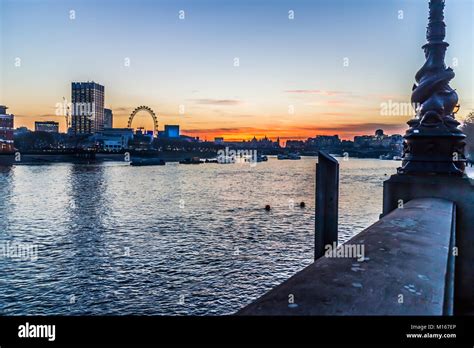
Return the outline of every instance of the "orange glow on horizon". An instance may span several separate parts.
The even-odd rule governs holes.
[[[181,134],[194,137],[198,137],[202,140],[213,141],[217,137],[223,137],[224,141],[235,142],[252,140],[253,138],[262,139],[266,137],[271,140],[275,141],[279,138],[282,145],[288,140],[305,140],[320,135],[331,136],[338,135],[341,140],[353,140],[355,136],[362,135],[372,135],[378,127],[384,129],[386,134],[403,134],[407,128],[404,121],[399,124],[385,124],[387,125],[361,124],[359,128],[352,125],[335,125],[327,124],[318,127],[309,125],[301,126],[273,127],[275,128],[253,127],[217,128],[197,128],[191,129],[181,126]],[[28,117],[19,117],[15,119],[15,128],[25,126],[33,131],[35,119]],[[66,132],[66,124],[64,118],[53,117],[47,119],[59,122],[61,132]],[[128,126],[121,118],[114,121],[114,127],[119,128]],[[160,130],[164,127],[160,126]],[[46,118],[41,119],[46,120]]]
[[[274,142],[279,138],[282,145],[286,143],[287,140],[305,140],[319,136],[331,136],[338,135],[341,140],[354,140],[354,136],[367,135],[373,135],[376,129],[369,129],[366,131],[357,132],[346,130],[342,128],[339,130],[327,130],[314,128],[314,131],[308,131],[302,132],[298,129],[292,130],[292,129],[272,131],[260,131],[253,133],[249,133],[244,130],[240,132],[226,133],[207,131],[208,130],[202,132],[195,130],[190,131],[182,130],[182,134],[195,137],[199,137],[202,140],[213,141],[216,137],[220,137],[224,138],[224,141],[232,142],[247,141],[252,140],[254,137],[258,140],[266,137]],[[389,131],[384,132],[389,135],[396,134],[404,134],[407,127],[402,124],[398,130],[392,129]]]

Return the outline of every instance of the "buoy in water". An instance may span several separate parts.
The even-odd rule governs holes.
[[[271,209],[270,205],[266,205],[265,208],[266,211],[270,211]]]

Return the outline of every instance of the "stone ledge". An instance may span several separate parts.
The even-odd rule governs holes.
[[[406,204],[403,209],[396,209],[343,245],[364,245],[365,260],[359,261],[355,258],[323,257],[238,312],[237,315],[440,315],[452,313],[452,291],[449,290],[454,279],[452,264],[448,266],[448,251],[455,238],[455,206],[453,202],[435,198],[414,199]]]

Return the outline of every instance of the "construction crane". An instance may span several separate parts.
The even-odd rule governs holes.
[[[65,114],[66,128],[66,132],[67,132],[70,126],[70,120],[69,109],[70,111],[69,105],[65,97],[63,97],[64,105],[66,106],[65,108],[66,112]]]

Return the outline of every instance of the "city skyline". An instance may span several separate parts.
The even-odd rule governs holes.
[[[75,81],[94,81],[105,86],[105,107],[113,110],[115,127],[125,127],[132,110],[139,105],[149,105],[157,114],[161,130],[164,124],[180,124],[183,133],[210,140],[217,136],[230,140],[258,138],[305,139],[316,134],[339,134],[344,140],[360,134],[372,134],[374,129],[383,128],[389,133],[403,134],[412,115],[383,115],[381,104],[409,102],[413,77],[424,59],[421,47],[425,42],[427,4],[423,2],[395,1],[276,1],[266,7],[263,2],[229,1],[224,4],[213,1],[188,1],[164,2],[136,1],[128,11],[128,1],[107,1],[96,3],[89,1],[4,1],[2,5],[2,101],[15,116],[15,126],[33,127],[35,121],[48,120],[60,122],[61,131],[66,131],[64,117],[55,115],[55,105],[65,97],[70,100],[70,82]],[[447,41],[451,44],[446,63],[453,67],[457,75],[452,84],[460,94],[461,119],[473,109],[473,40],[466,37],[464,28],[472,26],[472,2],[463,1],[447,1],[446,20],[448,24]]]

